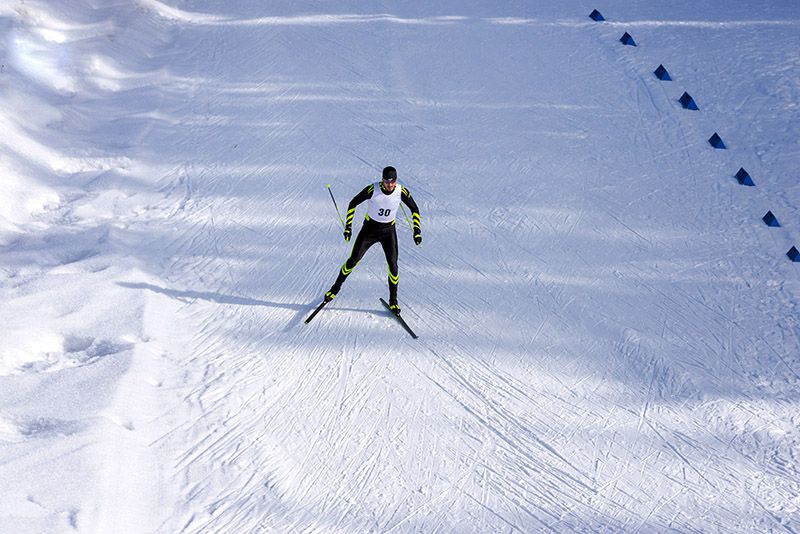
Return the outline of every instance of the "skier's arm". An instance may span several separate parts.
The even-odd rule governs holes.
[[[374,188],[374,184],[371,184],[366,187],[355,196],[351,200],[348,206],[348,209],[346,217],[346,227],[349,229],[352,225],[356,207],[363,202],[371,198]]]
[[[410,193],[405,187],[402,187],[401,199],[410,209],[412,213],[412,220],[414,240],[418,246],[421,242],[421,219],[418,206],[417,205]]]
[[[355,213],[356,207],[363,202],[371,198],[374,188],[374,183],[366,187],[350,200],[348,207],[344,232],[345,241],[349,241],[352,233],[352,224]]]

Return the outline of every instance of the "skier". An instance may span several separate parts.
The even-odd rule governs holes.
[[[356,207],[364,201],[368,201],[366,218],[357,236],[350,256],[342,266],[336,280],[324,298],[324,302],[330,302],[339,292],[343,283],[371,246],[377,242],[381,243],[388,265],[389,307],[394,314],[399,316],[400,310],[397,299],[397,291],[399,279],[398,264],[398,244],[395,223],[395,218],[401,201],[409,207],[412,213],[413,238],[416,245],[421,245],[420,215],[418,207],[408,190],[397,182],[397,171],[393,166],[383,168],[381,182],[368,185],[349,202],[343,239],[349,243],[352,233],[351,229]]]

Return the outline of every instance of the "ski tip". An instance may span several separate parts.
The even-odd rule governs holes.
[[[331,184],[329,183],[326,185],[329,190],[331,188]]]

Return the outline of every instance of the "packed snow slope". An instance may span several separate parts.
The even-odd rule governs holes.
[[[800,6],[797,2],[677,1],[427,2],[4,0],[0,9],[0,532],[560,532],[623,531],[800,532],[800,266],[785,255],[800,242],[800,53]],[[423,245],[415,247],[405,218],[398,219],[401,306],[420,338],[413,341],[377,301],[387,296],[386,265],[379,246],[369,251],[333,302],[311,324],[303,324],[350,252],[325,185],[330,184],[340,208],[391,164],[422,210]],[[683,110],[677,100],[687,90],[700,111]],[[756,187],[741,186],[733,176],[743,166]],[[661,82],[651,73],[662,62],[674,80]],[[770,209],[783,226],[770,228],[760,218]],[[714,150],[706,140],[716,131],[728,147]],[[595,7],[608,19],[600,24],[587,17]],[[626,30],[639,46],[618,42]]]

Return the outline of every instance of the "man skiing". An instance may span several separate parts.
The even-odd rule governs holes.
[[[395,219],[401,202],[405,203],[412,211],[413,237],[416,245],[421,245],[420,215],[418,207],[408,190],[397,182],[397,171],[393,166],[383,168],[381,182],[368,185],[351,200],[348,207],[344,232],[344,239],[349,242],[352,234],[351,229],[356,207],[364,201],[368,201],[366,218],[357,236],[350,256],[343,265],[334,284],[325,295],[324,302],[330,302],[339,292],[343,283],[371,246],[377,242],[381,243],[388,265],[389,307],[394,314],[399,316],[400,310],[397,299],[397,291],[399,279],[398,264],[398,244],[395,223]]]

